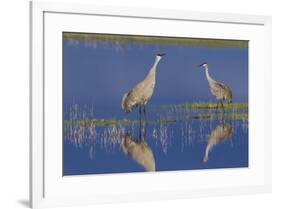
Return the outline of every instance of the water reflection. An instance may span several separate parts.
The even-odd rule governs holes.
[[[184,169],[197,169],[219,167],[237,167],[247,165],[248,160],[247,156],[248,142],[248,127],[247,112],[243,110],[239,111],[235,110],[230,110],[221,115],[209,110],[182,110],[177,108],[173,111],[161,110],[150,110],[149,119],[140,121],[139,117],[127,119],[120,118],[112,119],[98,119],[94,117],[93,108],[89,106],[72,105],[65,117],[64,126],[64,160],[70,164],[70,168],[77,167],[77,174],[86,172],[91,173],[131,172],[136,171],[155,171],[157,161],[157,171],[165,170]],[[212,150],[219,144],[222,145],[215,149],[217,152],[224,153],[224,156],[212,154]],[[233,149],[228,149],[231,144],[222,142],[229,141],[233,137]],[[65,168],[66,174],[73,174],[72,170]],[[109,167],[104,168],[102,164],[107,165],[105,160],[108,160]],[[83,158],[86,154],[87,159]]]
[[[123,150],[125,154],[130,156],[131,158],[145,169],[145,171],[155,171],[155,161],[154,156],[152,150],[149,146],[146,141],[147,140],[146,135],[146,121],[143,123],[145,123],[143,126],[141,121],[140,119],[139,138],[135,138],[130,134],[132,133],[126,133],[122,144]]]
[[[225,123],[224,114],[223,112],[220,122],[222,124],[217,125],[212,131],[210,136],[208,139],[208,143],[205,150],[205,154],[203,160],[204,164],[205,163],[209,160],[209,152],[218,144],[223,142],[227,140],[231,140],[233,130],[232,128],[232,124],[230,123]],[[219,122],[219,117],[218,120]]]

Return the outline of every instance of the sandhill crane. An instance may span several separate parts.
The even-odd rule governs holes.
[[[208,69],[208,64],[205,62],[201,64],[200,67],[202,67],[205,69],[206,77],[208,81],[211,92],[216,98],[217,100],[217,104],[216,109],[218,108],[219,102],[224,110],[223,101],[227,101],[228,103],[232,103],[232,92],[231,88],[224,84],[216,81],[210,77]]]
[[[145,108],[148,101],[151,97],[153,93],[156,81],[156,71],[158,64],[161,59],[165,54],[157,54],[153,65],[143,81],[139,82],[132,90],[124,94],[123,96],[121,105],[123,110],[128,113],[132,111],[134,107],[139,106],[139,110],[141,114],[141,106],[143,105],[144,109],[144,113],[146,113],[146,108]]]
[[[135,161],[140,165],[147,171],[155,171],[155,161],[153,153],[151,149],[148,145],[144,140],[141,140],[139,143],[138,140],[133,138],[131,134],[127,133],[124,139],[123,140],[122,145],[124,153],[129,155]]]
[[[146,131],[147,127],[146,124],[142,124],[141,119],[140,121],[139,134],[139,138],[133,138],[133,137],[130,133],[126,133],[125,137],[122,140],[122,147],[125,154],[130,156],[133,160],[143,167],[146,171],[155,171],[155,161],[153,153],[151,149],[147,143],[146,142]]]
[[[232,125],[228,123],[226,124],[221,124],[219,125],[212,131],[210,136],[208,140],[208,144],[205,150],[205,155],[203,161],[204,162],[206,163],[208,161],[208,157],[209,153],[212,149],[213,147],[219,143],[231,138],[232,134]]]

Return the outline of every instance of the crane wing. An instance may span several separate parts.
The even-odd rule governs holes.
[[[125,110],[125,101],[128,95],[128,93],[125,93],[122,98],[122,102],[121,105],[123,110]]]
[[[231,101],[232,97],[232,90],[226,85],[222,83],[218,82],[215,82],[210,85],[211,87],[211,91],[213,95],[217,97],[217,99],[230,99]]]
[[[221,83],[217,82],[216,81],[215,86],[220,89],[220,88],[226,90],[229,88],[227,86]]]

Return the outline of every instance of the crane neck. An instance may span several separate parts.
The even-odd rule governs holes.
[[[157,67],[161,59],[161,58],[156,57],[154,63],[149,72],[148,75],[155,74]]]
[[[161,59],[162,58],[156,57],[153,65],[151,69],[152,71],[153,69],[156,70],[157,68],[157,66]]]
[[[209,74],[208,66],[205,66],[205,71],[206,77],[208,81],[212,81],[213,80]]]

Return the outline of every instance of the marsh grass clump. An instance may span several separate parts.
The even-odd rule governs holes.
[[[64,120],[64,126],[71,126],[76,125],[82,127],[86,127],[97,126],[101,127],[116,126],[131,126],[139,124],[139,120],[132,120],[124,118],[125,119],[88,119],[68,120]],[[190,120],[216,120],[218,119],[218,115],[214,113],[197,113],[193,114],[188,114],[179,116],[175,116],[175,118],[170,118],[160,117],[159,119],[151,120],[147,121],[147,124],[152,125],[166,125],[175,123],[179,121]],[[248,114],[246,113],[242,113],[235,112],[231,113],[225,113],[223,117],[226,119],[233,120],[239,120],[248,121]]]
[[[216,103],[193,103],[189,104],[185,104],[182,106],[183,108],[196,109],[216,109],[217,105]],[[244,103],[231,103],[229,104],[224,104],[224,109],[236,109],[234,110],[243,109],[248,109],[248,104]],[[221,105],[220,107],[219,105],[218,109],[222,109]]]
[[[100,127],[107,126],[131,126],[137,124],[139,124],[139,120],[132,120],[124,118],[125,119],[80,119],[72,121],[68,120],[64,120],[64,124],[65,126],[70,125],[75,125],[87,127],[90,126],[102,126]],[[159,124],[164,124],[175,123],[176,121],[177,120],[162,118],[161,118],[157,120],[151,120],[147,122],[152,125]]]
[[[130,120],[125,118],[123,119],[80,119],[74,121],[66,120],[64,121],[65,125],[69,125],[73,124],[81,126],[89,126],[93,125],[98,126],[109,126],[120,125],[124,126],[133,125],[139,121],[137,120]]]
[[[246,113],[226,113],[228,114],[224,114],[223,118],[229,120],[240,120],[247,121],[248,119],[248,114]],[[200,120],[214,120],[218,119],[218,116],[215,114],[199,114],[197,115],[193,115],[189,117],[189,119]]]
[[[160,117],[158,118],[148,120],[146,124],[153,125],[166,125],[186,120],[218,120],[218,113],[222,113],[220,109],[219,112],[215,111],[216,107],[216,103],[187,103],[185,104],[169,105],[151,106],[152,111],[161,111]],[[78,117],[70,117],[70,119],[64,120],[64,126],[75,126],[86,127],[97,126],[101,127],[118,126],[131,126],[138,125],[140,121],[137,119],[130,119],[126,118],[118,119],[112,118],[106,119],[102,119]],[[223,118],[231,120],[239,120],[248,121],[248,104],[244,103],[232,103],[230,104],[225,104],[224,107],[225,111],[223,114]],[[166,115],[162,115],[163,112]]]
[[[216,109],[217,105],[216,103],[184,103],[186,104],[170,105],[161,105],[160,107],[163,109],[187,109],[192,110],[209,109]],[[228,104],[224,104],[224,109],[227,110],[247,110],[248,108],[248,104],[246,103],[232,103]],[[219,105],[218,109],[222,109],[223,108]]]

